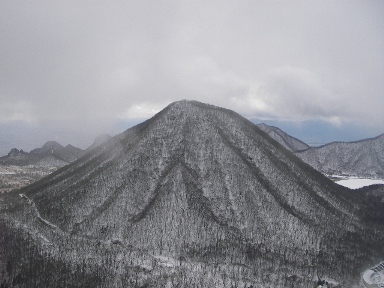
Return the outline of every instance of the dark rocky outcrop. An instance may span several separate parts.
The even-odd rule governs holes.
[[[40,158],[40,157],[31,154],[27,152],[24,152],[22,149],[20,150],[16,148],[12,148],[10,152],[7,155],[0,157],[0,165],[18,165],[22,166],[25,165],[29,165],[41,159]]]

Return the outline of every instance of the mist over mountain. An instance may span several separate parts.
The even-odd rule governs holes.
[[[280,129],[276,127],[267,125],[263,123],[259,124],[257,124],[258,127],[265,132],[284,147],[289,150],[293,152],[310,148],[310,146],[298,139],[289,135]]]
[[[113,138],[109,135],[107,134],[103,134],[98,136],[97,136],[91,146],[86,149],[87,151],[92,149],[98,146],[99,146],[107,141],[111,138]]]
[[[362,177],[380,178],[384,180],[384,134],[380,135],[380,136],[353,142],[335,142],[324,145],[323,146],[310,148],[306,150],[296,152],[296,155],[304,161],[319,171],[326,174],[343,174]]]
[[[384,228],[379,214],[371,208],[369,201],[360,198],[357,193],[334,183],[302,161],[249,121],[232,111],[193,101],[180,101],[170,105],[150,119],[108,140],[86,153],[83,157],[24,189],[9,193],[0,198],[1,256],[0,267],[2,283],[25,286],[60,287],[312,287],[319,277],[329,279],[343,287],[352,287],[358,280],[361,272],[384,257]]]

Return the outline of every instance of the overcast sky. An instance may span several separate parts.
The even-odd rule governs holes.
[[[80,1],[30,1],[0,0],[0,125],[19,120],[41,126],[68,123],[69,130],[78,133],[82,131],[102,132],[117,119],[148,118],[171,102],[183,99],[192,99],[232,109],[247,117],[285,121],[323,120],[334,125],[358,124],[376,135],[384,133],[384,0],[279,1]]]

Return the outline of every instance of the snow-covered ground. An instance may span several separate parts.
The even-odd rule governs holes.
[[[379,179],[375,179],[357,178],[352,177],[350,178],[344,179],[336,181],[337,184],[353,189],[361,188],[362,187],[371,185],[376,184],[384,184],[384,180]]]
[[[380,264],[365,271],[362,275],[360,284],[360,288],[373,287],[384,287],[384,262],[381,262]]]
[[[36,166],[30,165],[26,166],[10,165],[0,165],[0,193],[8,192],[14,189],[19,189],[32,183],[53,172],[59,167],[46,165],[47,166]]]

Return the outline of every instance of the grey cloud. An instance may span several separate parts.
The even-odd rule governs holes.
[[[148,117],[172,101],[187,98],[208,102],[236,110],[248,116],[281,117],[295,119],[323,118],[375,123],[378,132],[384,123],[384,116],[379,107],[384,107],[384,55],[384,5],[382,1],[240,1],[53,1],[7,1],[2,1],[0,12],[0,98],[2,103],[0,121],[20,120],[47,121],[51,119],[79,123],[70,127],[86,130],[106,127],[118,117]]]
[[[342,108],[344,100],[333,91],[326,86],[317,75],[305,69],[293,67],[285,66],[273,70],[270,74],[265,84],[261,85],[258,91],[258,96],[263,99],[268,106],[273,108],[273,113],[282,117],[301,118],[332,118],[344,116],[344,112]]]

